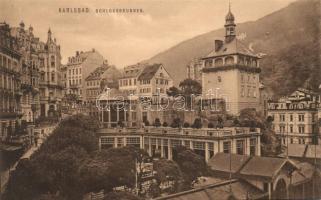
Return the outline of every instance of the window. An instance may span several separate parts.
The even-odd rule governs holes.
[[[285,115],[284,114],[280,114],[279,116],[280,120],[280,122],[284,122],[285,120]]]
[[[294,115],[290,114],[290,119],[291,123],[293,120],[293,116]]]
[[[225,60],[225,64],[228,65],[230,65],[234,63],[234,58],[232,57],[227,57]]]
[[[251,91],[249,90],[251,90],[249,86],[248,88],[247,95],[247,97],[251,97],[250,96]]]
[[[222,82],[221,76],[218,76],[218,82]]]
[[[299,128],[299,133],[305,133],[305,128],[306,127],[302,126],[297,127]]]
[[[284,125],[280,125],[279,127],[280,131],[280,133],[284,133],[285,131],[285,126]]]
[[[81,68],[79,68],[79,74],[81,74]]]
[[[51,59],[51,67],[55,67],[55,57],[53,56],[52,55],[50,61]]]
[[[241,81],[243,84],[244,80],[244,76],[245,75],[241,74]]]
[[[226,153],[230,153],[231,151],[231,142],[229,141],[225,141],[227,142],[223,142],[223,152]]]
[[[293,125],[290,125],[290,133],[293,133]]]
[[[223,59],[221,58],[219,58],[215,60],[215,66],[222,66],[223,64]]]
[[[55,74],[53,72],[51,75],[51,81],[54,82],[55,80]]]
[[[244,86],[241,86],[241,96],[244,97],[245,95],[245,91]]]
[[[299,119],[299,122],[304,122],[304,114],[300,114],[298,115]]]
[[[205,143],[204,142],[200,142],[194,141],[193,144],[193,148],[199,150],[204,150],[205,148]]]
[[[242,155],[244,154],[244,140],[237,140],[236,142],[237,154]]]
[[[251,140],[250,138],[250,155],[253,156],[256,154],[256,138],[252,138]]]

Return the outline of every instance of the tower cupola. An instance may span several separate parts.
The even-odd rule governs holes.
[[[231,11],[231,6],[229,3],[229,11],[225,18],[225,42],[227,43],[233,40],[236,36],[236,26],[235,21],[234,23],[235,18]]]

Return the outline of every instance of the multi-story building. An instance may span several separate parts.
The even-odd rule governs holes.
[[[122,91],[126,91],[130,94],[147,97],[151,97],[157,94],[165,94],[168,89],[173,86],[173,81],[170,75],[162,64],[136,64],[138,65],[129,66],[124,68],[123,76],[119,80],[119,89]]]
[[[21,82],[20,78],[21,72],[21,55],[18,50],[18,47],[16,38],[12,37],[10,33],[10,28],[8,24],[4,23],[0,23],[0,139],[5,140],[9,138],[15,131],[16,124],[21,116],[22,116],[20,104],[20,99],[22,94],[20,90],[20,86]]]
[[[270,116],[274,119],[272,125],[274,130],[284,145],[296,143],[297,144],[315,144],[320,136],[318,132],[318,105],[320,102],[320,98],[317,94],[307,90],[300,88],[288,97],[282,98],[277,101],[270,101],[268,104],[268,116]]]
[[[118,69],[113,65],[109,65],[105,63],[101,66],[97,68],[92,72],[90,74],[85,80],[85,95],[86,103],[96,104],[94,103],[96,102],[98,95],[102,92],[105,87],[112,88],[118,88],[118,78],[120,77],[120,73]]]
[[[187,78],[198,81],[198,82],[202,84],[202,75],[203,63],[201,59],[193,59],[187,66],[186,70],[187,76]]]
[[[151,127],[146,127],[139,129],[109,129],[103,128],[98,131],[99,137],[99,148],[102,149],[113,147],[134,146],[144,149],[148,152],[150,156],[172,159],[174,147],[181,146],[181,145],[194,150],[198,154],[204,157],[206,162],[214,155],[220,152],[229,153],[234,153],[242,155],[253,155],[261,156],[260,147],[260,129],[242,128],[230,127],[232,128],[216,129],[207,128],[199,129],[185,128],[179,129],[179,128],[157,127],[159,128]]]
[[[62,92],[64,87],[61,81],[62,77],[61,76],[61,62],[60,45],[57,44],[56,39],[52,37],[52,33],[50,29],[48,31],[47,42],[39,42],[38,48],[39,56],[39,67],[40,79],[39,83],[40,99],[40,116],[60,116],[60,107],[62,96]]]
[[[259,64],[259,57],[243,43],[243,42],[236,38],[236,25],[234,22],[234,16],[229,9],[229,11],[225,19],[226,20],[225,27],[225,40],[215,40],[214,50],[204,57],[203,58],[202,93],[205,99],[210,97],[205,97],[210,93],[214,93],[215,99],[225,99],[226,105],[226,110],[229,114],[238,115],[243,108],[252,108],[259,109],[259,75],[260,71]]]
[[[11,28],[11,35],[16,38],[18,42],[19,50],[22,56],[21,61],[22,61],[21,80],[21,89],[23,94],[21,100],[21,107],[23,114],[22,120],[28,122],[32,122],[39,117],[40,113],[39,88],[39,42],[39,38],[36,38],[33,33],[33,28],[30,26],[28,30],[25,30],[25,26],[23,22],[21,22],[19,27]]]
[[[106,62],[103,57],[99,52],[94,49],[91,50],[93,51],[82,52],[76,51],[76,52],[75,56],[69,57],[66,66],[66,94],[73,94],[78,95],[79,101],[85,101],[85,90],[86,86],[85,84],[85,80],[89,75],[92,71],[101,66]]]

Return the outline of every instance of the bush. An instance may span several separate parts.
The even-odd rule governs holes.
[[[183,125],[184,128],[189,128],[190,126],[191,125],[187,122],[186,121]]]
[[[181,122],[180,118],[175,118],[172,123],[171,126],[173,128],[179,128],[181,126]]]
[[[166,123],[165,121],[163,124],[163,127],[167,127],[168,125],[167,121]]]
[[[148,120],[147,120],[144,122],[145,126],[150,126],[150,124]]]
[[[196,118],[194,121],[193,126],[191,127],[199,129],[202,128],[202,123],[200,118]]]
[[[210,122],[208,125],[208,128],[214,128],[214,124]]]
[[[155,127],[160,127],[161,125],[160,119],[158,118],[156,118],[154,124]]]

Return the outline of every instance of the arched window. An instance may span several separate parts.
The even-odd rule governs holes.
[[[215,66],[222,66],[223,64],[223,59],[222,58],[218,58],[216,59],[215,60]]]
[[[234,64],[234,58],[231,56],[227,57],[225,59],[225,65],[229,65]]]
[[[205,61],[205,67],[211,67],[213,63],[214,62],[210,59],[206,60]]]

